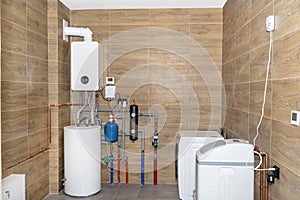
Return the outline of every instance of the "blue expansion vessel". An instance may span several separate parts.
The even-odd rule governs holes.
[[[105,140],[109,142],[114,142],[118,141],[118,135],[119,131],[118,130],[118,126],[115,122],[114,120],[110,121],[105,124],[104,130],[105,136]]]

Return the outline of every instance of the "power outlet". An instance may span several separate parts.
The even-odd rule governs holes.
[[[273,184],[271,183],[275,183],[275,178],[279,180],[280,178],[280,168],[278,166],[274,165],[274,167],[273,165],[274,171],[269,172],[267,175],[267,179],[268,183]]]
[[[274,177],[278,179],[279,181],[280,177],[280,168],[278,166],[274,165],[273,168],[275,168],[274,175]]]
[[[300,126],[300,111],[291,111],[291,124],[296,126]]]
[[[274,31],[275,27],[275,19],[274,15],[271,15],[267,17],[266,20],[266,30],[267,32],[271,32]]]

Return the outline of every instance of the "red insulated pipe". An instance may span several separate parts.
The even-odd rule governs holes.
[[[157,185],[157,150],[155,147],[154,152],[154,180],[153,184],[156,185]]]
[[[125,164],[126,166],[126,184],[128,184],[128,162],[127,160]]]
[[[120,164],[121,166],[120,160],[121,156],[120,155],[120,151],[118,154],[118,183],[119,185],[121,181],[120,178]]]

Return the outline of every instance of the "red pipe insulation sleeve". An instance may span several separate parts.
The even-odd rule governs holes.
[[[157,160],[154,160],[154,185],[157,185]]]
[[[127,160],[125,166],[126,164],[126,184],[128,184],[128,162]]]
[[[155,148],[154,153],[154,180],[153,184],[156,185],[157,185],[157,151]]]
[[[120,178],[120,168],[121,162],[120,164],[120,159],[121,157],[119,152],[118,155],[118,183],[119,185],[121,181]]]

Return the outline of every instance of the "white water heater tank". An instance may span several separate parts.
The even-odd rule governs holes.
[[[102,76],[103,70],[103,53],[101,44],[97,42],[93,41],[94,42],[86,41],[82,42],[82,41],[71,42],[71,89],[74,91],[95,91],[99,90],[102,85],[102,80],[100,80]]]
[[[65,186],[64,192],[69,195],[73,196],[82,197],[93,195],[101,190],[101,127],[99,126],[80,127],[72,126],[64,127],[64,164]]]

